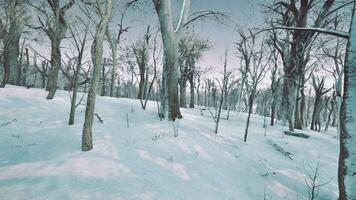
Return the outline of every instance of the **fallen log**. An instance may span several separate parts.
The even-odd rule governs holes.
[[[267,140],[267,141],[275,150],[279,152],[283,155],[287,157],[291,160],[292,160],[294,159],[290,156],[293,155],[289,152],[284,150],[283,147],[282,147],[275,143],[271,140]]]
[[[285,135],[298,137],[305,138],[309,138],[310,136],[306,134],[302,133],[293,132],[289,131],[284,131],[284,133]]]

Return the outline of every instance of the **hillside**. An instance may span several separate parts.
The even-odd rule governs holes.
[[[72,126],[67,125],[70,104],[68,92],[58,91],[55,98],[49,101],[45,98],[47,93],[40,89],[27,89],[22,87],[8,86],[0,91],[0,199],[213,199],[274,199],[308,199],[308,175],[312,175],[319,161],[317,184],[326,184],[319,188],[319,199],[338,199],[337,172],[339,145],[335,128],[328,133],[303,131],[311,137],[307,139],[283,135],[284,126],[267,127],[267,136],[264,136],[263,117],[253,115],[247,144],[243,142],[246,118],[246,114],[231,112],[231,120],[222,120],[218,135],[213,134],[214,124],[208,112],[204,110],[202,116],[200,109],[182,109],[183,119],[178,122],[179,134],[177,138],[173,137],[175,124],[168,121],[160,121],[156,114],[156,102],[149,102],[147,110],[142,110],[139,101],[121,98],[97,97],[96,113],[102,118],[103,124],[96,119],[93,129],[94,139],[94,149],[89,152],[81,152],[81,136],[84,117],[85,105],[80,105],[77,109],[76,123]],[[275,149],[280,147],[291,155],[284,155]]]

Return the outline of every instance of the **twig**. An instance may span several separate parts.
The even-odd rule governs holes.
[[[0,127],[5,126],[17,121],[16,117],[15,119],[12,120],[8,122],[1,124],[0,123]]]
[[[104,122],[100,116],[96,113],[95,114],[95,115],[98,119],[101,124],[104,124]]]

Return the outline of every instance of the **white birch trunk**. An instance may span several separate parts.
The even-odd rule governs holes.
[[[354,4],[353,16],[351,25],[350,30],[350,37],[348,43],[346,57],[345,72],[344,89],[343,102],[341,110],[340,121],[340,146],[339,169],[339,190],[340,194],[339,199],[344,200],[348,199],[349,200],[356,199],[356,23],[355,6]]]

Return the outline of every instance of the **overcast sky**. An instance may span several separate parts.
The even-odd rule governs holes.
[[[194,23],[190,28],[195,30],[202,38],[209,39],[214,45],[214,49],[207,52],[199,64],[203,67],[212,67],[220,71],[219,68],[222,68],[222,59],[226,46],[229,50],[228,67],[236,68],[238,64],[238,59],[233,55],[237,52],[234,47],[233,42],[239,39],[236,33],[236,28],[244,28],[242,29],[257,27],[263,24],[262,5],[266,0],[191,0],[191,5],[190,14],[200,10],[206,10],[221,11],[228,15],[230,19],[234,21],[226,20],[224,24],[220,24],[210,20]],[[151,6],[149,0],[147,5],[142,8],[129,10],[127,20],[128,26],[132,26],[129,33],[125,37],[126,43],[128,44],[134,42],[139,36],[143,34],[146,29],[146,25],[156,26],[159,23],[152,4]],[[173,4],[173,12],[178,19],[183,0],[172,0]],[[115,19],[118,20],[121,16],[115,15]]]
[[[223,25],[211,20],[199,21],[190,26],[198,35],[205,39],[209,39],[213,44],[214,48],[207,52],[198,64],[203,68],[212,67],[216,71],[222,71],[223,58],[226,46],[229,50],[228,59],[228,68],[237,68],[239,64],[239,60],[235,57],[236,50],[233,43],[239,39],[236,33],[237,28],[252,28],[261,26],[263,22],[262,6],[265,1],[268,2],[272,0],[191,0],[190,14],[200,10],[210,10],[224,12],[229,18]],[[137,8],[132,8],[128,10],[124,22],[124,26],[130,26],[129,32],[124,34],[122,38],[121,47],[129,46],[140,38],[145,32],[148,25],[157,30],[158,24],[158,19],[151,0],[143,0],[146,4]],[[36,43],[32,44],[40,53],[48,58],[50,57],[50,43],[47,37],[44,33],[34,31],[37,39]],[[129,0],[114,0],[115,12],[110,27],[117,29],[117,25],[121,18],[122,9],[119,8]],[[172,0],[173,5],[172,8],[176,19],[178,19],[183,0]],[[80,10],[76,5],[68,14],[68,18],[77,15]],[[62,43],[63,48],[71,45],[69,39]],[[88,45],[86,59],[90,59],[89,52],[90,48]],[[38,23],[36,15],[33,15],[33,22]],[[108,48],[103,52],[110,52]],[[89,46],[92,41],[88,41]]]

